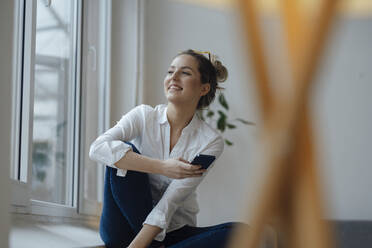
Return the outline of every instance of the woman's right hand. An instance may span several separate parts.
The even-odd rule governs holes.
[[[201,165],[193,165],[191,164],[187,161],[181,158],[177,158],[179,159],[168,159],[164,161],[163,160],[162,172],[161,174],[166,176],[170,178],[179,179],[181,179],[191,177],[199,177],[203,175],[203,172],[207,171],[205,169],[201,169]]]

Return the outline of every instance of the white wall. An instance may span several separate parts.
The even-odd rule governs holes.
[[[135,106],[137,101],[136,84],[139,80],[136,75],[140,74],[139,69],[137,66],[137,46],[141,46],[138,40],[137,28],[140,27],[138,12],[137,13],[138,6],[137,1],[127,0],[112,0],[112,35],[111,50],[112,50],[111,59],[111,126],[119,120],[121,116]]]
[[[319,131],[317,135],[322,156],[320,160],[329,208],[328,217],[338,219],[365,219],[372,220],[372,194],[370,190],[372,183],[372,133],[369,129],[372,125],[372,99],[370,95],[372,91],[372,19],[356,20],[343,18],[338,24],[333,34],[323,69],[318,78],[319,83],[313,98],[314,121]],[[259,118],[252,83],[252,74],[249,68],[249,61],[245,61],[238,21],[234,12],[202,8],[171,1],[159,0],[157,1],[146,1],[145,44],[145,103],[154,105],[164,101],[162,83],[166,70],[173,56],[180,51],[189,48],[211,51],[219,55],[228,68],[230,73],[225,92],[231,106],[231,117],[243,117],[257,122]],[[236,143],[232,148],[227,147],[215,168],[210,173],[198,190],[201,211],[198,217],[199,225],[215,224],[221,222],[241,219],[247,202],[252,206],[252,194],[248,195],[251,185],[248,180],[253,181],[258,170],[252,162],[255,142],[255,128],[242,126],[226,135]],[[271,56],[275,56],[278,39],[273,36],[275,24],[265,24],[265,32],[268,42]]]
[[[0,114],[1,118],[0,139],[0,155],[1,159],[0,172],[0,195],[1,199],[0,204],[0,247],[8,247],[9,223],[9,214],[8,216],[9,208],[9,183],[10,153],[11,141],[10,137],[11,123],[12,90],[11,92],[12,65],[12,61],[10,58],[12,57],[13,25],[13,0],[8,0],[6,1],[1,1],[0,10],[0,34],[1,32],[0,41],[0,73],[1,77],[0,90]]]
[[[330,203],[331,216],[338,219],[349,219],[372,220],[372,194],[371,190],[372,182],[371,178],[372,172],[372,100],[371,96],[372,90],[372,19],[344,19],[337,22],[328,48],[322,69],[319,74],[318,82],[313,99],[314,115],[314,121],[319,131],[318,135],[322,156],[321,162],[324,169],[324,180],[327,187],[327,197]]]

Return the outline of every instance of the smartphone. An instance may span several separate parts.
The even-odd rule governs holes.
[[[193,160],[191,163],[191,164],[196,165],[201,165],[202,167],[202,169],[206,169],[212,164],[216,157],[212,155],[210,155],[198,154]]]

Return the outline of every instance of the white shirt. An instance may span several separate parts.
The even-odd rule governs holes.
[[[223,151],[224,145],[223,139],[217,131],[206,123],[198,118],[196,114],[188,125],[183,129],[178,141],[170,153],[170,126],[166,115],[167,105],[159,105],[154,108],[147,105],[141,105],[136,107],[122,117],[116,125],[97,138],[91,145],[89,155],[91,159],[97,162],[116,168],[114,164],[122,158],[131,147],[122,141],[128,141],[134,144],[138,149],[142,155],[162,160],[181,157],[190,162],[198,154],[216,155],[216,161]],[[154,240],[163,241],[167,232],[177,229],[187,224],[191,226],[196,226],[196,215],[199,211],[195,190],[213,166],[214,162],[201,177],[197,177],[180,179],[172,179],[159,174],[148,174],[153,200],[153,209],[149,214],[143,224],[147,224],[157,226],[163,229],[155,238]],[[126,176],[126,170],[118,169],[117,176]]]

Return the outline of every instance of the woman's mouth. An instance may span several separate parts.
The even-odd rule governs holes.
[[[183,89],[183,88],[177,85],[170,85],[168,88],[168,90],[178,90],[176,91],[181,90]]]

